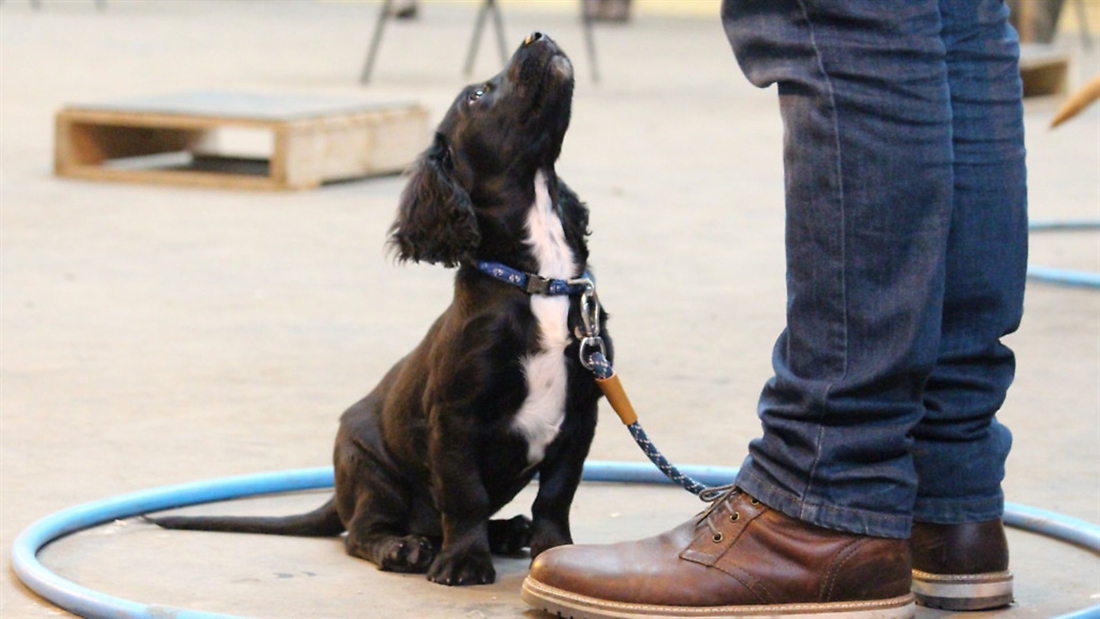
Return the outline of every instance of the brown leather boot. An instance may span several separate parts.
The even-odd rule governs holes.
[[[906,541],[850,534],[813,526],[772,510],[736,489],[719,498],[704,514],[662,535],[639,541],[602,546],[561,546],[537,556],[522,589],[522,599],[536,607],[574,619],[666,617],[741,617],[765,615],[774,618],[911,618],[916,612],[910,588],[910,565]]]
[[[952,610],[979,610],[995,608],[1007,605],[1013,602],[1012,576],[1008,569],[1008,547],[1002,520],[998,519],[986,522],[946,525],[914,522],[910,542],[913,570],[913,591],[919,604],[933,608]]]

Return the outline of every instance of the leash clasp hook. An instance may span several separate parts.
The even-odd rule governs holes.
[[[584,289],[580,292],[580,311],[583,327],[583,334],[578,334],[585,338],[598,338],[600,334],[599,317],[600,306],[594,283],[591,279],[584,277],[567,281],[572,286],[580,286]]]
[[[591,357],[598,353],[601,359],[606,359],[607,352],[605,343],[600,336],[600,328],[599,319],[600,305],[593,280],[587,276],[569,280],[568,285],[583,288],[579,294],[579,309],[582,325],[577,331],[576,336],[580,339],[579,356],[582,365],[587,369],[595,373],[596,369]]]

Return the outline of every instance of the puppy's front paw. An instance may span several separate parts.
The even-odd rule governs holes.
[[[495,572],[490,554],[486,552],[464,552],[466,553],[441,554],[435,560],[428,571],[428,579],[435,583],[453,586],[458,586],[478,584],[489,584],[495,582]]]

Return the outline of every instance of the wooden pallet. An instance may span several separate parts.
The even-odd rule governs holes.
[[[350,99],[296,95],[274,95],[216,92],[198,92],[87,105],[70,105],[56,114],[55,171],[60,176],[113,181],[169,183],[227,188],[268,189],[312,189],[326,182],[401,172],[427,146],[430,136],[427,109],[410,103],[383,104]],[[224,143],[242,135],[249,137],[245,152]]]

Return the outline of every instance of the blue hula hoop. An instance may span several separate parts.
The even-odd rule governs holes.
[[[333,487],[333,468],[323,467],[273,472],[209,480],[158,488],[122,495],[69,508],[41,519],[23,531],[13,543],[12,564],[18,578],[29,588],[57,606],[83,617],[149,619],[171,616],[181,619],[234,619],[228,615],[125,600],[86,588],[58,576],[47,569],[37,559],[38,550],[62,536],[115,520],[178,507],[274,493]],[[1077,545],[1100,554],[1100,527],[1071,517],[1018,504],[1005,503],[1005,525]],[[657,469],[646,463],[591,461],[585,464],[583,480],[590,481],[659,484],[673,483]],[[1065,285],[1100,288],[1100,274],[1031,265],[1026,272],[1033,279]],[[722,485],[736,478],[737,469],[729,467],[686,466],[680,468],[683,473],[706,485]],[[1033,222],[1028,228],[1031,232],[1100,229],[1100,222],[1093,221]],[[1055,619],[1100,619],[1100,604]]]
[[[1094,288],[1100,288],[1100,273],[1040,266],[1028,266],[1027,271],[1027,276],[1033,279],[1050,283],[1072,286]],[[1068,221],[1057,221],[1035,222],[1029,224],[1029,232],[1066,231],[1076,231],[1100,228],[1100,221],[1084,220],[1072,220]]]
[[[71,507],[38,520],[20,534],[13,545],[12,564],[17,576],[28,588],[60,608],[89,619],[111,618],[154,619],[170,616],[180,619],[235,619],[234,616],[176,607],[138,602],[115,597],[84,587],[60,577],[43,566],[37,559],[37,552],[47,544],[63,536],[118,519],[134,517],[145,513],[204,503],[276,493],[333,487],[333,468],[323,467],[264,473],[207,480],[140,491]],[[1100,554],[1100,527],[1081,520],[1027,506],[1005,503],[1005,525],[1081,546]],[[657,484],[671,483],[660,471],[648,463],[590,461],[585,466],[583,479],[589,481]],[[681,471],[707,485],[722,485],[736,478],[738,470],[732,467],[684,466]],[[1100,618],[1100,604],[1062,616],[1057,619]]]

